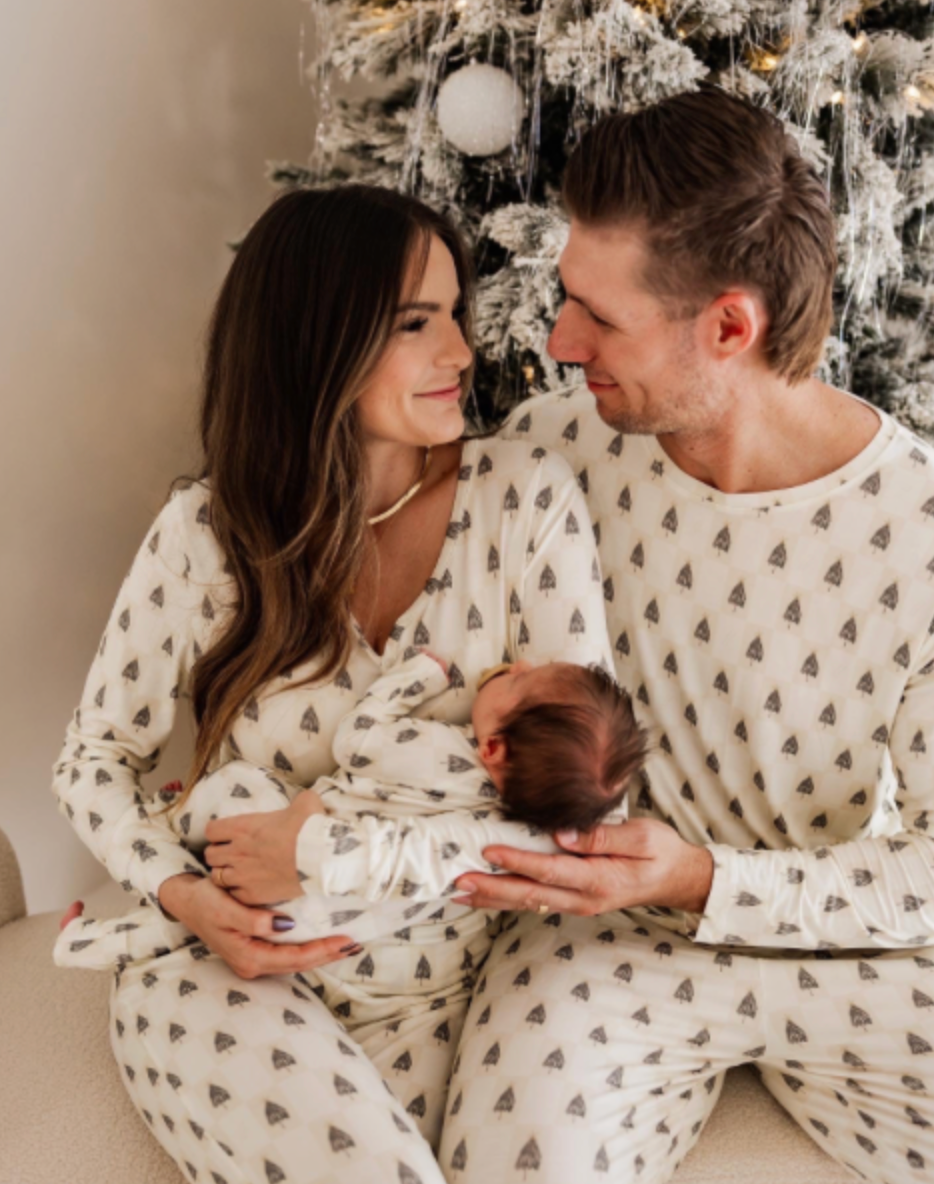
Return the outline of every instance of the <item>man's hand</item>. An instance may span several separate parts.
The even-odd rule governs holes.
[[[299,831],[310,814],[323,812],[322,800],[313,791],[302,791],[286,809],[212,820],[204,832],[210,844],[204,851],[204,858],[211,868],[223,868],[223,887],[238,901],[246,905],[258,905],[293,899],[303,894],[296,866],[296,848]]]
[[[665,906],[693,913],[703,913],[713,878],[713,857],[707,849],[685,842],[670,825],[651,819],[637,819],[615,825],[602,825],[587,833],[558,832],[554,839],[571,854],[541,854],[500,846],[487,847],[483,853],[486,860],[515,874],[504,875],[467,874],[456,880],[460,895],[452,900],[479,908],[539,910],[545,904],[550,911],[589,916],[639,905]]]

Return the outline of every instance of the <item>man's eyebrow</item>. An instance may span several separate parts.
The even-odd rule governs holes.
[[[594,316],[601,320],[612,322],[614,318],[603,314],[581,297],[571,292],[565,284],[559,268],[558,270],[559,278],[565,293],[566,298],[581,305]]]

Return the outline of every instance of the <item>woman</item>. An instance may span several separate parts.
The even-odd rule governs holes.
[[[430,646],[452,660],[452,686],[430,704],[434,716],[464,724],[481,672],[504,660],[611,662],[592,530],[578,485],[564,460],[521,442],[465,438],[461,402],[471,380],[470,277],[466,252],[450,223],[413,198],[355,184],[325,191],[295,190],[276,200],[245,237],[222,288],[210,330],[201,417],[204,464],[198,479],[175,489],[141,546],[115,604],[56,770],[54,790],[79,833],[115,877],[196,935],[189,946],[120,968],[112,994],[111,1040],[132,1100],[187,1176],[218,1182],[443,1180],[431,1151],[439,1137],[445,1090],[476,967],[462,967],[456,979],[428,982],[397,1015],[369,1020],[360,951],[338,937],[289,947],[264,940],[280,925],[271,909],[248,907],[231,896],[221,860],[212,880],[158,818],[139,790],[139,775],[155,768],[171,730],[179,696],[191,696],[197,727],[196,752],[185,790],[235,756],[273,768],[303,786],[334,769],[330,743],[338,723],[379,673],[392,668],[416,645]],[[283,898],[301,893],[301,794],[278,820],[264,854]],[[421,941],[424,930],[477,914],[451,903],[397,937]]]

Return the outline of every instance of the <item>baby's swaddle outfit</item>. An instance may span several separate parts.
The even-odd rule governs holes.
[[[447,960],[458,959],[466,972],[474,965],[493,913],[465,908],[461,916],[445,916],[444,899],[456,893],[455,878],[469,871],[495,871],[481,853],[494,842],[550,854],[559,850],[549,835],[503,816],[497,792],[478,757],[472,726],[410,716],[413,709],[448,687],[448,677],[434,658],[419,652],[376,680],[336,730],[332,751],[340,767],[332,777],[319,778],[313,786],[329,813],[315,816],[302,827],[298,865],[306,870],[303,897],[274,905],[276,912],[294,919],[295,927],[268,940],[289,944],[342,933],[362,944],[378,939],[388,949],[407,950],[403,959],[383,956],[368,960],[367,987],[400,990],[409,977],[424,978],[424,959],[410,954],[415,947],[441,942]],[[198,940],[186,927],[145,902],[137,911],[111,920],[75,918],[61,931],[53,951],[57,965],[96,968],[122,967]],[[273,771],[242,761],[231,761],[198,782],[183,811],[160,815],[195,853],[206,846],[205,830],[210,819],[284,808],[302,790]],[[370,842],[350,835],[342,819],[373,826]],[[419,816],[434,815],[430,835],[420,827]],[[327,968],[339,974],[342,963]]]

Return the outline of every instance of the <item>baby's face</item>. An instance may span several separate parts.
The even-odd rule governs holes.
[[[507,663],[485,670],[481,676],[472,709],[472,721],[476,738],[482,742],[488,736],[497,731],[509,713],[517,707],[520,702],[529,698],[547,697],[554,683],[553,674],[555,663],[535,666],[524,660],[513,663]]]

